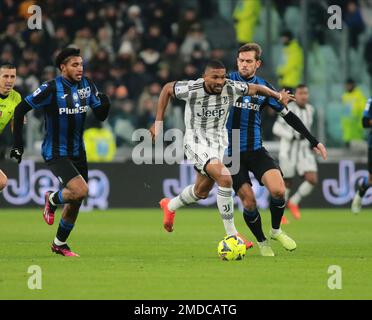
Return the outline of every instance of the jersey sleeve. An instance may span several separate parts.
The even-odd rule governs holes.
[[[368,101],[365,108],[363,115],[363,117],[365,117],[369,119],[372,119],[372,96]]]
[[[177,99],[182,100],[186,100],[189,98],[190,86],[193,84],[189,81],[177,81],[174,85],[173,91],[174,89],[174,95]]]
[[[52,84],[53,83],[49,82],[48,83],[44,83],[31,94],[26,97],[25,100],[33,109],[40,109],[46,106],[51,103],[53,91],[52,88]]]
[[[89,106],[94,109],[95,108],[99,107],[101,104],[101,102],[98,95],[99,93],[99,92],[94,82],[87,78],[86,79],[89,85],[91,93],[89,99]]]
[[[277,137],[282,138],[288,140],[292,140],[295,134],[294,129],[286,123],[284,119],[282,117],[278,117],[273,127],[273,132]]]
[[[267,105],[271,108],[278,113],[281,113],[282,116],[284,111],[284,115],[286,114],[285,110],[287,109],[274,98],[272,97],[268,97],[266,100],[266,105]],[[265,85],[272,90],[277,91],[270,83],[266,82]]]
[[[234,93],[237,97],[245,96],[248,94],[249,90],[249,84],[244,82],[238,81],[229,81],[230,84],[233,89]]]

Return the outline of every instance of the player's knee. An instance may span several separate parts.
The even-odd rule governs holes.
[[[88,193],[88,186],[87,184],[83,184],[77,188],[74,188],[72,191],[72,200],[76,202],[81,202],[87,197]]]
[[[372,185],[372,175],[369,175],[368,184],[371,185]]]
[[[230,175],[221,175],[216,182],[217,182],[218,186],[226,188],[232,188],[233,183]]]
[[[257,206],[256,199],[252,198],[254,199],[245,199],[242,201],[243,205],[244,208],[250,212],[252,212],[256,210]]]
[[[209,196],[209,192],[208,190],[204,190],[196,186],[195,185],[194,190],[195,196],[199,199],[205,199]]]
[[[285,199],[285,188],[276,188],[278,189],[271,190],[270,194],[272,195],[270,196],[276,199]]]
[[[314,186],[318,184],[318,178],[316,177],[312,177],[306,180],[310,183],[310,184]]]

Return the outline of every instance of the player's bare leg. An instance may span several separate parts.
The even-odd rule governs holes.
[[[256,199],[252,188],[250,184],[245,183],[239,188],[238,195],[242,202],[244,209],[243,216],[246,223],[248,227],[256,238],[259,246],[260,252],[262,256],[274,256],[274,253],[271,248],[269,242],[266,238],[262,229],[261,217],[256,204]]]
[[[299,187],[295,194],[288,200],[287,206],[291,213],[295,219],[300,219],[301,215],[299,205],[302,199],[310,194],[313,190],[315,186],[318,182],[318,176],[316,172],[305,172],[304,177],[304,181]]]
[[[79,255],[71,251],[67,244],[67,240],[76,222],[81,204],[81,202],[75,202],[66,204],[65,204],[62,212],[62,216],[60,222],[55,239],[54,240],[51,247],[52,251],[56,253],[56,254],[60,254],[64,256],[79,256]]]
[[[281,174],[279,170],[275,169],[271,169],[264,174],[262,178],[262,182],[266,187],[271,195],[270,206],[272,225],[270,233],[271,239],[279,241],[286,250],[292,251],[296,249],[296,245],[295,241],[286,235],[280,228],[282,216],[283,216],[286,204],[285,201],[285,184]]]
[[[59,191],[55,192],[48,191],[45,195],[45,206],[43,216],[46,223],[50,225],[54,224],[54,215],[57,208],[57,205],[61,204],[72,203],[78,203],[82,201],[88,194],[88,186],[86,182],[83,177],[80,175],[72,179],[67,183],[66,187]]]
[[[202,199],[206,199],[215,182],[210,178],[199,173],[197,173],[196,181],[195,184],[187,186],[179,195],[172,199],[165,198],[160,201],[160,206],[163,210],[164,215],[163,220],[163,226],[168,232],[172,232],[174,229],[174,222],[176,210],[184,206],[186,206],[196,202]]]
[[[0,192],[4,189],[7,183],[7,177],[3,171],[1,169],[0,172]]]

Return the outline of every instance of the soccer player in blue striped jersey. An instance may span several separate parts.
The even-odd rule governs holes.
[[[368,166],[369,176],[364,179],[362,183],[359,187],[353,200],[352,205],[352,209],[353,213],[360,213],[362,206],[362,200],[365,195],[367,191],[372,185],[372,130],[370,130],[368,141]],[[362,119],[364,128],[371,129],[372,127],[372,96],[368,101]]]
[[[43,84],[32,94],[28,96],[17,106],[14,118],[14,145],[11,151],[10,157],[16,159],[20,163],[22,159],[23,149],[22,131],[23,127],[23,116],[32,109],[44,111],[45,120],[45,135],[42,147],[42,155],[48,167],[58,179],[62,185],[62,189],[54,192],[50,191],[45,194],[44,220],[50,225],[54,223],[54,215],[57,205],[64,205],[61,218],[55,239],[52,244],[52,251],[63,256],[78,256],[67,246],[67,239],[75,224],[82,201],[88,194],[88,170],[85,149],[83,139],[84,123],[88,107],[92,108],[95,115],[100,121],[104,121],[108,115],[110,104],[108,97],[104,94],[99,93],[93,82],[87,78],[83,76],[83,62],[79,49],[67,48],[60,52],[56,59],[56,65],[61,71],[61,76]]]
[[[286,189],[280,168],[262,145],[261,132],[261,113],[265,107],[270,107],[282,116],[287,123],[309,140],[314,151],[326,158],[326,149],[306,128],[300,119],[283,105],[274,99],[258,95],[252,97],[244,96],[238,99],[230,111],[227,126],[229,137],[229,143],[228,152],[230,157],[233,153],[232,148],[237,145],[238,139],[240,144],[240,168],[238,173],[233,175],[233,188],[240,198],[244,207],[244,220],[256,238],[262,255],[267,256],[275,256],[263,232],[260,215],[257,208],[249,173],[252,172],[261,185],[265,185],[271,195],[270,206],[272,227],[270,233],[271,238],[280,242],[284,248],[291,251],[296,249],[296,242],[283,232],[280,227],[286,203],[285,194]],[[262,51],[259,45],[254,43],[249,43],[239,48],[237,58],[238,72],[229,73],[228,78],[253,84],[258,84],[273,88],[268,82],[256,75],[256,71],[261,65],[261,57]],[[234,130],[240,130],[235,140]]]

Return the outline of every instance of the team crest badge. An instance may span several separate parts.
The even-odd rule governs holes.
[[[77,93],[74,93],[73,96],[74,101],[78,101],[78,97],[79,98]]]

